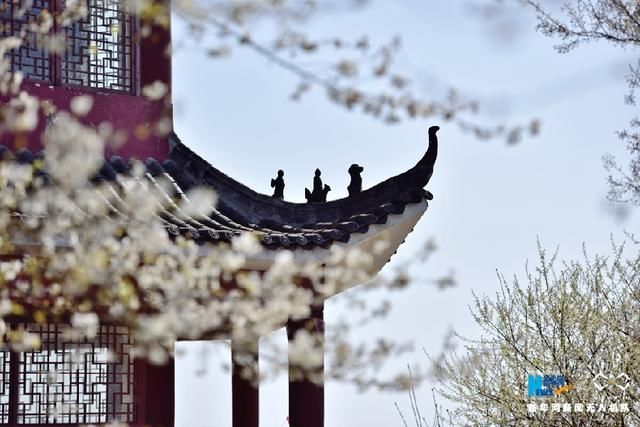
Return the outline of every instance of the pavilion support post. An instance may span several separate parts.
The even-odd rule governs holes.
[[[171,355],[167,362],[161,365],[155,365],[146,360],[139,360],[136,366],[138,379],[136,396],[143,396],[143,402],[139,407],[142,413],[139,419],[143,425],[153,427],[173,427],[175,423],[175,364],[174,359]]]
[[[232,427],[259,427],[259,371],[258,367],[259,347],[259,343],[257,339],[254,343],[244,343],[232,342]]]
[[[8,353],[9,357],[9,385],[8,389],[9,395],[8,420],[8,425],[18,425],[18,419],[19,396],[20,388],[20,353],[18,352],[11,351]]]
[[[289,427],[324,427],[324,343],[324,304],[312,307],[311,318],[288,321],[287,332],[289,343]],[[321,344],[317,351],[323,353],[319,357],[321,364],[311,367],[307,367],[296,365],[296,356],[292,354],[292,347],[291,343],[295,338],[295,334],[304,329],[318,339]]]

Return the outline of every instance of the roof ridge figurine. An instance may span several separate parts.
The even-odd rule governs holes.
[[[284,198],[284,190],[285,186],[284,179],[284,170],[278,170],[276,179],[271,179],[271,187],[275,189],[272,197],[283,200]]]
[[[363,166],[353,163],[348,170],[348,172],[351,177],[351,181],[347,189],[350,197],[362,192],[362,179],[361,174],[364,170]]]
[[[308,188],[305,188],[305,197],[308,203],[322,203],[326,202],[327,198],[327,193],[332,190],[329,185],[325,184],[324,187],[321,177],[321,173],[320,169],[315,169],[315,175],[313,181],[313,191],[309,191]]]

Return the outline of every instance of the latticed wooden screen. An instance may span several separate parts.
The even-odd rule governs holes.
[[[0,388],[0,424],[48,425],[57,424],[82,424],[105,423],[117,420],[130,423],[135,422],[134,385],[134,362],[130,354],[133,348],[132,338],[124,327],[102,326],[95,340],[70,343],[62,341],[62,328],[54,324],[42,325],[27,325],[28,331],[40,334],[42,341],[41,351],[16,353],[0,352],[1,376],[4,387]]]
[[[37,22],[40,15],[46,11],[51,11],[54,3],[47,0],[1,0],[0,15],[3,36],[19,35],[24,30],[23,43],[20,48],[12,50],[8,53],[13,69],[22,71],[26,79],[50,83],[54,83],[53,68],[54,64],[51,57],[43,47],[46,37],[31,30],[30,24]]]
[[[43,34],[33,31],[35,23],[42,19],[46,11],[56,16],[61,10],[64,2],[53,0],[0,0],[0,35],[4,36],[24,34],[22,46],[8,53],[13,69],[22,71],[28,80],[58,85],[68,85],[110,90],[129,93],[134,91],[135,61],[135,51],[133,37],[135,20],[125,12],[123,3],[119,0],[87,0],[88,12],[86,17],[68,26],[62,27],[55,21],[50,32]],[[64,52],[60,54],[50,54],[48,47],[53,35],[57,38],[63,35]]]
[[[10,369],[10,364],[9,353],[6,349],[0,348],[0,423],[7,424],[9,420],[9,409]]]
[[[132,25],[131,18],[125,12],[119,0],[88,0],[89,12],[87,17],[66,28],[65,32],[67,47],[62,63],[61,77],[63,83],[96,88],[103,88],[120,91],[130,92],[132,88],[133,74],[132,59],[133,55],[132,42]]]

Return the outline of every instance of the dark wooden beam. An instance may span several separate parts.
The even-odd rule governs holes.
[[[253,343],[232,343],[232,427],[259,427],[259,378],[258,359],[259,355],[258,342]]]
[[[290,361],[289,372],[289,427],[324,427],[324,384],[322,379],[324,368],[324,363],[310,371],[297,366],[292,366]],[[304,329],[324,340],[324,330],[323,305],[313,307],[310,319],[290,320],[287,325],[288,341],[292,341],[299,330]],[[317,351],[323,351],[322,347]]]

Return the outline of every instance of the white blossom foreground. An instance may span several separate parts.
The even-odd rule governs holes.
[[[176,340],[227,337],[241,342],[254,340],[283,326],[289,318],[308,318],[310,306],[352,283],[369,281],[372,255],[353,250],[347,251],[336,248],[324,268],[312,263],[297,265],[289,251],[279,253],[272,267],[264,274],[243,270],[246,257],[263,250],[253,235],[247,234],[233,240],[232,245],[212,247],[205,251],[193,241],[182,237],[172,240],[156,215],[161,208],[168,208],[196,218],[209,212],[216,198],[210,190],[199,188],[165,201],[164,207],[150,188],[143,164],[134,165],[131,176],[118,175],[117,184],[92,184],[90,180],[101,164],[103,144],[112,136],[103,127],[97,130],[84,126],[71,114],[59,112],[45,135],[46,158],[32,166],[10,161],[0,162],[0,180],[2,247],[0,316],[31,316],[36,323],[70,320],[68,338],[94,338],[100,321],[128,325],[135,336],[138,355],[146,356],[155,363],[164,363]],[[14,349],[38,348],[38,337],[17,329],[6,335]],[[317,363],[317,352],[306,349],[314,341],[304,334],[298,334],[292,346],[300,349],[300,364]],[[174,183],[155,178],[168,194],[172,192]],[[37,105],[37,101],[22,92],[19,99]],[[0,320],[2,332],[6,329],[5,321]],[[111,209],[118,206],[117,216]],[[24,108],[22,115],[31,114]]]
[[[63,340],[75,341],[95,338],[101,324],[126,325],[136,341],[134,356],[146,358],[159,365],[173,357],[174,342],[181,339],[231,339],[236,342],[255,342],[258,338],[284,326],[288,319],[308,318],[311,306],[351,284],[368,282],[367,289],[402,288],[408,283],[407,266],[402,266],[392,278],[371,280],[373,254],[336,247],[323,265],[294,263],[292,254],[283,250],[264,274],[243,269],[246,259],[264,249],[250,233],[234,239],[232,245],[203,247],[181,236],[171,240],[157,213],[164,208],[196,218],[209,212],[217,200],[209,189],[197,188],[185,195],[179,192],[169,177],[147,177],[143,164],[134,164],[130,175],[118,175],[116,183],[91,183],[91,178],[102,164],[105,145],[121,143],[123,133],[105,122],[94,128],[83,125],[80,119],[92,109],[92,97],[82,96],[72,99],[70,111],[58,111],[50,104],[21,91],[21,73],[11,73],[7,58],[0,61],[0,94],[11,98],[10,102],[1,106],[0,131],[17,135],[16,140],[34,130],[43,114],[56,118],[47,125],[43,143],[46,155],[27,166],[5,159],[0,164],[0,344],[7,343],[15,351],[38,350],[41,338],[28,330],[27,324],[58,323],[64,327]],[[404,372],[385,380],[375,374],[385,360],[411,348],[381,338],[373,343],[349,343],[348,328],[387,315],[390,305],[385,301],[378,307],[370,307],[358,296],[348,296],[351,322],[337,322],[327,334],[325,343],[303,330],[295,336],[288,351],[271,344],[267,355],[276,369],[287,369],[288,362],[309,372],[322,363],[323,350],[328,358],[326,377],[352,382],[364,389],[371,386],[396,388],[410,385]],[[19,37],[0,40],[0,55],[20,45]],[[247,376],[256,380],[254,361],[247,361]],[[260,372],[264,377],[274,372]]]

